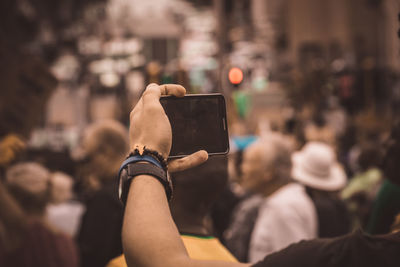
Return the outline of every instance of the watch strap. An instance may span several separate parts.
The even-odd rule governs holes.
[[[170,200],[172,196],[172,184],[169,178],[169,174],[163,169],[157,166],[150,163],[142,162],[136,162],[125,165],[127,168],[125,173],[120,172],[120,200],[125,206],[131,182],[137,175],[149,175],[157,179],[164,187],[168,200]]]
[[[122,163],[120,169],[119,168],[119,173],[128,165],[132,163],[134,163],[144,161],[151,163],[161,168],[163,168],[160,162],[153,158],[152,156],[146,155],[140,156],[142,155],[131,155]]]
[[[153,165],[146,163],[140,162],[138,162],[134,164],[128,164],[127,167],[127,174],[129,177],[133,177],[138,175],[145,174],[151,175],[161,179],[165,182],[169,182],[167,180],[167,172],[162,169]]]

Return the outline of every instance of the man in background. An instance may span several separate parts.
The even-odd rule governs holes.
[[[272,133],[254,142],[245,151],[242,166],[242,177],[241,184],[245,190],[256,194],[261,197],[248,199],[257,207],[257,213],[253,222],[253,226],[248,233],[251,236],[246,237],[242,240],[237,240],[233,235],[227,241],[228,248],[238,246],[229,241],[238,242],[249,242],[248,249],[247,261],[251,262],[255,262],[262,259],[267,255],[279,250],[291,244],[304,239],[311,239],[317,237],[317,221],[316,212],[312,201],[308,196],[303,186],[293,182],[291,175],[291,147],[285,137],[279,134]],[[241,218],[237,217],[233,219],[232,226],[242,227],[234,221]],[[234,229],[230,230],[234,233],[240,233]]]
[[[81,265],[87,267],[103,267],[113,258],[121,254],[122,250],[121,237],[121,232],[123,216],[123,208],[117,196],[117,185],[115,180],[115,176],[118,171],[120,162],[126,157],[128,150],[127,130],[122,124],[116,121],[109,120],[92,124],[85,130],[81,146],[82,150],[83,163],[80,168],[82,193],[86,207],[86,211],[82,217],[81,226],[77,236],[80,251]]]

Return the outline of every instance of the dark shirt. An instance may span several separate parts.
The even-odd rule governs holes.
[[[235,207],[241,200],[241,198],[232,192],[232,190],[227,186],[224,190],[219,196],[213,205],[212,209],[211,214],[213,225],[214,234],[223,244],[225,241],[223,235],[224,232],[228,227],[231,220],[231,217]]]
[[[0,266],[9,267],[78,267],[78,257],[76,247],[71,238],[61,233],[54,232],[45,226],[40,222],[35,221],[29,224],[27,228],[22,242],[20,246],[12,251],[8,252],[5,252],[0,243]]]
[[[400,186],[390,182],[389,180],[385,180],[382,185],[380,189],[374,202],[371,214],[366,231],[371,234],[385,234],[390,232],[390,228],[394,221],[397,214],[400,213]]]
[[[318,267],[400,267],[400,233],[378,236],[371,236],[358,231],[357,232],[337,238],[327,239],[318,239],[300,242],[289,246],[281,251],[268,255],[261,261],[252,266],[254,267],[291,267],[293,266]]]
[[[255,223],[258,217],[259,208],[263,201],[263,197],[256,195],[250,195],[245,198],[235,209],[233,214],[232,221],[229,227],[225,233],[225,245],[236,258],[241,262],[248,262],[248,255],[251,237]]]
[[[86,202],[86,211],[83,217],[78,237],[78,241],[80,252],[81,265],[84,267],[103,267],[112,259],[118,256],[122,253],[122,247],[121,234],[123,215],[123,208],[117,196],[116,186],[114,182],[110,182],[109,184],[104,185],[102,189],[92,195]]]
[[[326,194],[313,194],[307,187],[307,192],[312,200],[316,209],[318,221],[318,237],[323,238],[327,238],[340,236],[349,233],[350,229],[350,218],[349,213],[345,204],[342,200],[333,196]]]

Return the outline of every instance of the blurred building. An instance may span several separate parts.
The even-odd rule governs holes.
[[[108,118],[115,118],[127,123],[128,114],[147,82],[175,82],[184,84],[190,91],[200,93],[223,92],[229,101],[230,111],[245,120],[262,120],[263,116],[278,122],[287,107],[309,104],[322,105],[329,96],[336,96],[351,114],[371,107],[374,112],[388,114],[400,103],[398,19],[399,3],[395,0],[305,0],[301,1],[289,0],[147,0],[88,0],[77,3],[65,0],[56,5],[50,0],[31,1],[27,0],[17,1],[5,0],[3,4],[2,30],[9,38],[0,43],[1,55],[10,67],[2,69],[0,73],[5,85],[1,91],[0,106],[2,117],[1,134],[11,131],[19,131],[27,136],[31,135],[31,145],[35,147],[48,147],[62,149],[73,147],[78,140],[80,131],[90,122]],[[231,67],[239,67],[245,76],[239,85],[229,84],[228,72]],[[234,107],[240,104],[241,114]],[[11,62],[23,62],[19,66]]]

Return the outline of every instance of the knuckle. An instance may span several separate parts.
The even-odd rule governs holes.
[[[156,83],[149,83],[151,84],[147,85],[145,92],[149,89],[153,87],[157,87],[160,86]]]

